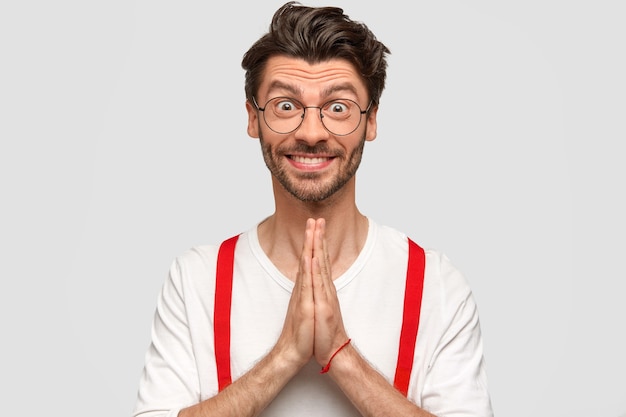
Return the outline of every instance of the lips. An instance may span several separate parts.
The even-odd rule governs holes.
[[[279,154],[286,158],[293,167],[301,170],[312,171],[322,170],[330,166],[335,159],[342,156],[341,150],[334,150],[329,147],[327,143],[321,142],[314,145],[316,146],[309,146],[305,143],[298,142],[289,147],[285,147],[277,150],[277,154]]]
[[[308,157],[302,156],[292,155],[288,157],[295,162],[302,164],[311,165],[315,165],[324,163],[329,161],[333,158],[327,157]]]
[[[310,172],[315,171],[323,170],[330,166],[335,158],[331,156],[317,156],[309,155],[311,156],[297,155],[286,155],[287,159],[293,167],[299,170],[306,171]]]

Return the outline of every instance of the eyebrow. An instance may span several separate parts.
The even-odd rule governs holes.
[[[326,98],[332,95],[337,92],[341,92],[346,91],[350,92],[356,97],[358,97],[357,91],[353,84],[348,83],[344,83],[342,84],[334,85],[329,87],[322,92],[322,97]]]
[[[302,98],[302,90],[294,85],[285,83],[278,80],[274,80],[270,85],[268,91],[270,93],[274,90],[283,90],[296,97],[297,98]],[[341,83],[343,84],[332,85],[322,91],[322,98],[327,98],[336,93],[339,92],[347,91],[351,93],[356,97],[358,97],[357,91],[355,87],[350,83]]]
[[[302,91],[293,85],[285,83],[281,81],[275,80],[270,85],[268,89],[268,93],[270,93],[274,90],[284,90],[295,96],[299,98],[302,96]]]

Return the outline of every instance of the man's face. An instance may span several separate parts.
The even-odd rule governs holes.
[[[303,201],[319,202],[331,196],[353,179],[362,157],[364,142],[373,140],[376,136],[376,107],[361,116],[360,123],[354,132],[344,136],[338,136],[328,131],[321,122],[319,108],[308,108],[302,124],[294,131],[286,134],[276,133],[267,126],[262,112],[257,110],[253,104],[247,103],[249,136],[260,139],[264,161],[274,177],[290,194]],[[361,78],[350,63],[344,60],[333,60],[315,64],[309,64],[300,59],[278,56],[268,59],[256,102],[262,109],[270,99],[277,97],[291,97],[306,106],[320,106],[335,99],[347,99],[357,103],[364,111],[370,103],[367,90]]]

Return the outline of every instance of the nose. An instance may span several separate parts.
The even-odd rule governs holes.
[[[300,126],[295,133],[296,139],[313,144],[322,141],[328,140],[329,136],[329,133],[324,126],[321,119],[323,116],[319,107],[310,106],[306,107],[303,116],[303,120]]]

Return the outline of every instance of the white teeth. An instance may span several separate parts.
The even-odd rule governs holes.
[[[311,158],[299,156],[294,156],[291,158],[295,161],[299,163],[308,164],[317,164],[325,162],[328,159],[319,157],[315,158]]]

